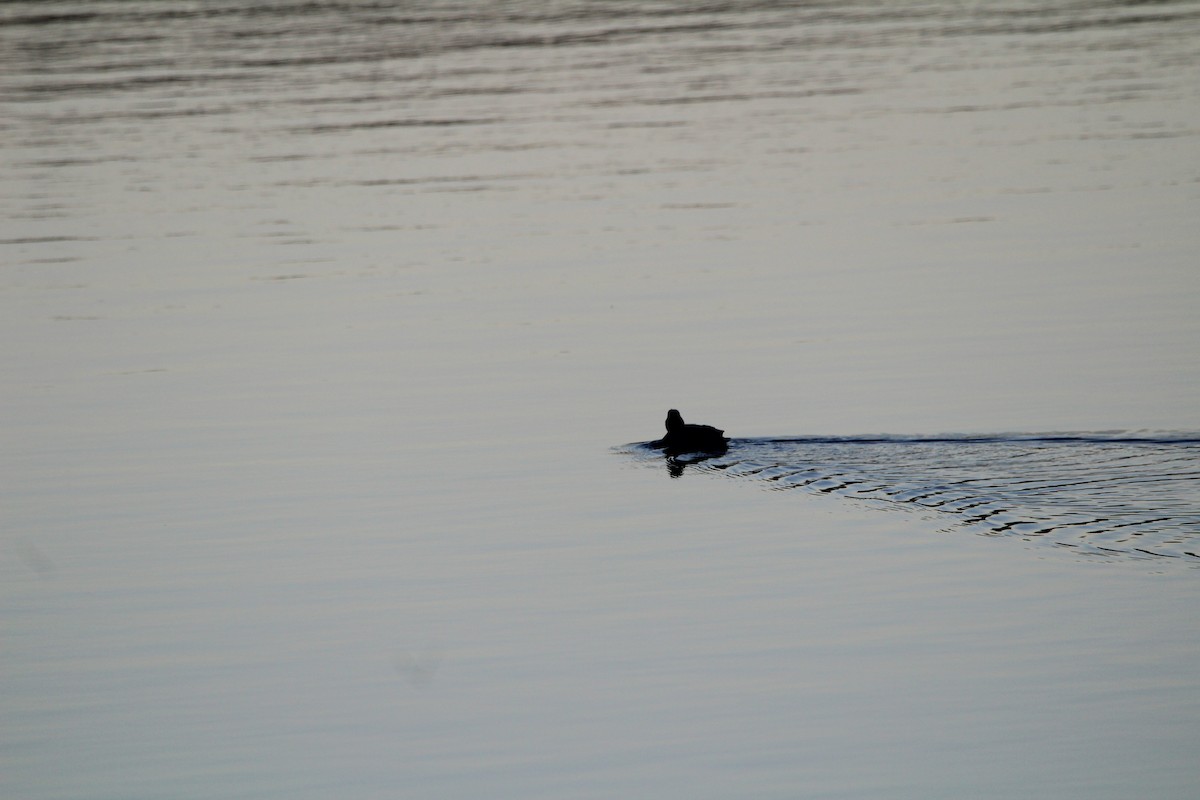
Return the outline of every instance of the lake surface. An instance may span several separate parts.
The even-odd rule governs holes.
[[[130,1],[0,4],[0,320],[4,423],[0,430],[0,794],[24,798],[635,797],[722,798],[1188,798],[1200,789],[1193,744],[1200,733],[1200,436],[1200,2],[990,3],[927,2],[179,3]],[[672,407],[735,438],[721,457],[676,464],[644,449]]]

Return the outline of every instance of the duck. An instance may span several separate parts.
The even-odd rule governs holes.
[[[665,425],[667,433],[662,439],[651,443],[652,447],[665,450],[669,453],[704,452],[722,452],[727,449],[729,438],[725,436],[723,430],[707,425],[685,423],[680,412],[672,408],[667,414]]]

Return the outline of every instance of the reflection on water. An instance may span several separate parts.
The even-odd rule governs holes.
[[[681,476],[685,468],[767,481],[775,489],[798,488],[866,501],[881,501],[945,513],[959,525],[991,535],[1013,535],[1071,548],[1075,552],[1180,558],[1200,564],[1200,440],[1193,435],[1062,434],[991,437],[816,437],[735,440],[725,456],[666,457],[665,461],[672,478]],[[640,459],[657,462],[650,448],[636,445],[628,450]]]

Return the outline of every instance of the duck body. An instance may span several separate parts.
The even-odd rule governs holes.
[[[667,433],[662,439],[652,442],[650,446],[672,453],[701,452],[722,452],[727,449],[729,439],[724,435],[724,431],[711,426],[685,423],[679,411],[672,408],[668,413],[665,423]]]

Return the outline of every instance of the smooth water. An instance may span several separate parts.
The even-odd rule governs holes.
[[[1200,729],[1200,572],[1196,569],[1200,308],[1200,3],[624,3],[126,2],[0,3],[0,364],[4,371],[0,553],[0,794],[15,797],[580,797],[1195,798],[1200,779],[1191,745]],[[680,467],[623,443],[659,437],[668,407],[736,437],[726,456]],[[1037,431],[1118,431],[1074,442],[1038,441]]]

